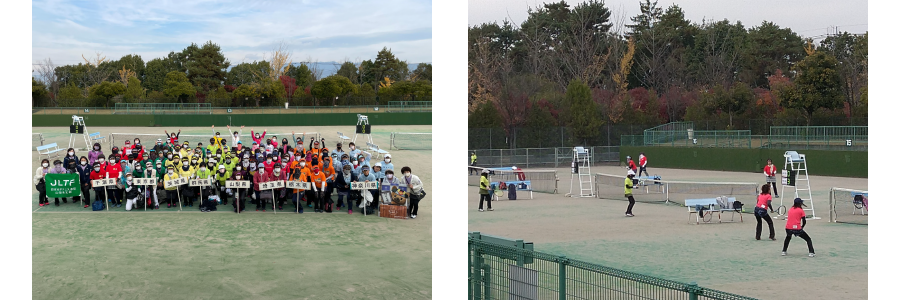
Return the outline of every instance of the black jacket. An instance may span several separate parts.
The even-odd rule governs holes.
[[[336,183],[337,184],[337,188],[339,192],[347,192],[351,191],[350,184],[349,182],[345,182],[343,172],[341,172],[336,174],[335,184]],[[358,181],[358,176],[354,174],[351,171],[351,181],[354,182]],[[346,188],[344,187],[347,186]]]

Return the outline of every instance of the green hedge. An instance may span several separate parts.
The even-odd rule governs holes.
[[[252,126],[346,126],[355,125],[357,120],[357,113],[322,113],[318,114],[243,114],[227,115],[223,114],[189,115],[84,115],[86,125],[90,127],[129,126],[169,126],[192,127],[204,127],[213,124],[219,125],[230,124]],[[367,115],[371,124],[376,126],[381,125],[432,125],[431,112],[416,112],[412,113],[383,113]],[[32,127],[70,126],[72,122],[71,116],[63,115],[32,115]]]
[[[641,147],[621,146],[620,151],[620,160],[624,162],[627,155],[636,160],[641,151],[648,157],[648,166],[667,168],[749,172],[761,172],[768,159],[772,159],[780,171],[784,165],[784,150],[774,149],[754,149],[679,147]],[[814,150],[800,150],[799,153],[805,154],[808,161],[808,169],[811,175],[868,178],[868,152],[862,151],[836,151]]]

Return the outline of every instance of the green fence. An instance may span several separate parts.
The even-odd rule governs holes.
[[[226,115],[217,114],[189,115],[83,115],[87,127],[105,126],[128,127],[156,126],[207,127],[211,125],[254,126],[351,126],[357,123],[357,113],[310,113],[306,114],[248,114]],[[371,114],[367,115],[372,126],[389,125],[431,125],[432,120],[430,112],[413,112],[409,113]],[[67,126],[71,125],[72,120],[70,115],[32,115],[32,127]]]
[[[114,114],[169,114],[173,113],[184,114],[208,114],[212,113],[212,106],[208,103],[115,103]]]
[[[694,283],[687,284],[603,266],[596,264],[526,249],[526,247],[518,247],[489,242],[470,235],[468,245],[468,299],[476,300],[503,299],[678,299],[690,300],[707,299],[748,300],[752,298],[701,287]]]
[[[780,168],[784,165],[784,151],[798,149],[765,149],[755,148],[751,149],[687,147],[629,146],[620,146],[619,151],[620,161],[624,162],[626,156],[636,157],[642,151],[648,158],[648,168],[654,167],[684,169],[747,172],[761,172],[766,163],[766,159],[772,159],[776,166]],[[828,176],[868,178],[868,153],[863,151],[798,150],[806,155],[808,169],[811,176]]]
[[[365,114],[432,112],[431,102],[424,102],[420,104],[388,105],[328,106],[288,106],[288,108],[281,106],[257,107],[214,107],[204,108],[200,107],[183,109],[158,107],[132,108],[127,109],[121,108],[81,107],[40,107],[32,108],[32,115],[101,115],[124,114],[174,114],[178,115],[189,114],[222,114],[226,115],[249,114],[300,114],[323,113],[356,113]]]

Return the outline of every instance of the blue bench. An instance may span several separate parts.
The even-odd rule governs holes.
[[[39,155],[47,155],[49,160],[51,154],[56,154],[57,158],[59,156],[58,152],[63,151],[63,149],[60,149],[57,145],[57,143],[51,143],[53,144],[44,145],[36,147],[36,148],[39,153]]]
[[[369,143],[367,142],[368,149],[374,152],[376,152],[377,155],[376,158],[379,156],[383,156],[390,153],[388,151],[381,149],[376,145],[372,143]]]
[[[697,214],[696,223],[698,226],[701,218],[705,219],[705,216],[714,213],[718,214],[719,223],[721,223],[721,212],[732,212],[732,222],[734,222],[734,213],[738,213],[741,222],[743,222],[741,211],[733,208],[733,204],[736,198],[732,197],[727,197],[727,205],[722,205],[718,198],[688,199],[685,200],[685,205],[688,209],[689,215],[689,222],[691,219],[691,214]],[[697,209],[697,206],[704,207],[704,214],[702,217]]]
[[[351,138],[346,136],[341,132],[337,132],[338,137],[341,141],[342,143],[345,140],[350,140]]]
[[[97,132],[89,134],[89,139],[90,137],[91,141],[96,141],[98,142],[103,140],[107,137],[105,136],[101,136],[100,132]]]
[[[528,191],[530,198],[528,199],[533,199],[533,191],[531,182],[528,180],[524,181],[505,181],[508,187],[510,185],[515,185],[517,192],[522,191]],[[499,184],[499,182],[491,182],[490,185],[491,196],[496,200],[500,199],[493,192]]]

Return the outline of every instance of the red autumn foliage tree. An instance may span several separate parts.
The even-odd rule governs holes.
[[[295,79],[290,77],[291,76],[281,76],[279,77],[284,87],[286,92],[286,96],[289,98],[293,98],[294,92],[299,88],[296,84],[296,80]]]
[[[230,93],[234,91],[237,88],[231,85],[225,85],[224,87],[226,91]]]

